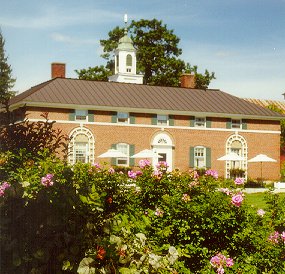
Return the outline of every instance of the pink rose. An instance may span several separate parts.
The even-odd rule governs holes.
[[[132,179],[136,179],[137,177],[137,176],[136,172],[132,171],[128,171],[128,177]]]
[[[244,184],[244,178],[236,178],[234,182],[235,182],[236,185],[239,185]]]
[[[46,176],[41,178],[41,184],[45,186],[46,187],[52,186],[54,183],[52,180],[54,175],[52,174],[47,174]]]
[[[152,164],[151,163],[150,161],[146,159],[143,159],[139,161],[139,167],[143,169],[144,168],[148,167]]]
[[[242,194],[235,194],[237,195],[233,195],[232,198],[231,203],[236,206],[239,207],[240,207],[243,200],[243,198]]]

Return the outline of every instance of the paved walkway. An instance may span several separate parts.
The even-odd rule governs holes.
[[[243,192],[248,193],[257,193],[269,191],[271,189],[265,188],[245,188],[243,191]],[[283,188],[277,189],[279,188],[275,188],[273,192],[274,193],[285,193],[285,189]]]

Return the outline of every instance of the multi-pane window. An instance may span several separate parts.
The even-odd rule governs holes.
[[[240,129],[242,124],[240,119],[232,119],[231,122],[231,127],[234,128]]]
[[[195,122],[194,126],[197,127],[205,127],[206,125],[206,121],[205,117],[195,117]]]
[[[75,142],[74,146],[74,150],[75,162],[80,162],[85,163],[89,162],[88,155],[88,143],[86,142]]]
[[[87,121],[88,113],[88,111],[86,110],[75,110],[75,120],[78,121]]]
[[[128,123],[129,121],[129,113],[122,112],[118,112],[117,115],[117,122],[120,123]]]
[[[157,115],[157,125],[166,125],[164,126],[168,125],[168,115]]]
[[[85,163],[90,162],[94,162],[94,147],[95,149],[94,137],[91,132],[91,131],[83,127],[78,127],[73,130],[70,134],[70,141],[68,147],[69,147],[68,158],[69,163],[74,164],[77,162],[83,162]]]
[[[119,143],[116,145],[116,149],[121,152],[127,155],[129,155],[129,145],[125,143]],[[116,158],[116,165],[121,166],[129,166],[129,157],[125,157],[127,158]]]
[[[206,165],[206,148],[204,147],[195,147],[194,150],[194,163],[196,168],[204,168]]]
[[[234,141],[233,141],[231,145],[230,152],[236,153],[237,155],[241,156],[242,152],[242,145],[240,141],[236,140]],[[239,168],[241,165],[241,161],[234,161],[232,167],[233,168]]]

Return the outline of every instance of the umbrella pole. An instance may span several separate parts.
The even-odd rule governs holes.
[[[263,182],[262,177],[263,177],[262,174],[263,176],[262,171],[262,161],[261,164],[261,182]]]

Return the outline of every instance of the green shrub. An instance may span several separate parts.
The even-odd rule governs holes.
[[[285,269],[284,261],[285,251],[284,200],[277,195],[268,193],[266,212],[254,208],[244,203],[245,196],[232,180],[220,180],[215,171],[207,170],[201,177],[195,171],[183,173],[178,170],[167,172],[166,164],[162,164],[155,170],[147,165],[136,171],[117,172],[112,168],[102,167],[98,164],[78,164],[71,166],[44,151],[32,157],[26,150],[22,150],[18,154],[8,153],[0,166],[5,175],[0,182],[0,227],[1,273],[123,273],[216,273],[223,268],[226,273],[284,273]]]
[[[248,178],[248,180],[246,181],[244,186],[247,188],[265,188],[265,183],[261,181],[255,180]]]

